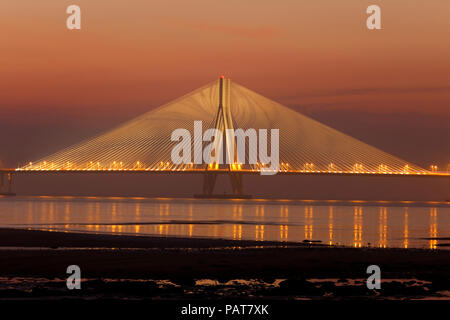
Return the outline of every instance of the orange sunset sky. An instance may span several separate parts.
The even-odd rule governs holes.
[[[388,1],[338,0],[194,0],[186,1],[120,0],[3,0],[0,4],[0,159],[7,167],[28,162],[107,129],[173,99],[213,80],[222,74],[255,91],[386,151],[423,166],[435,163],[444,168],[450,160],[450,1],[434,0],[395,0]],[[382,9],[382,30],[371,31],[366,28],[366,7],[377,3]],[[71,4],[80,5],[82,12],[82,30],[66,29],[66,7]]]

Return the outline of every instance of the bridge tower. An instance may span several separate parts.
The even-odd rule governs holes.
[[[226,79],[223,75],[219,79],[219,97],[218,108],[214,122],[214,128],[218,130],[222,133],[220,139],[216,140],[214,151],[218,154],[211,154],[215,158],[215,162],[206,166],[203,183],[203,194],[196,196],[207,198],[250,198],[250,195],[243,195],[243,184],[242,173],[236,171],[237,153],[236,141],[232,131],[226,129],[234,129],[230,108],[230,79]],[[218,173],[216,169],[226,169],[231,181],[232,193],[230,196],[224,195],[214,195],[213,192]],[[222,161],[227,164],[220,164],[220,155],[229,161]]]

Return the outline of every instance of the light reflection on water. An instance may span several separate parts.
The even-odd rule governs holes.
[[[283,241],[300,242],[305,240],[320,241],[325,244],[359,247],[371,246],[379,247],[426,248],[437,249],[441,240],[435,238],[450,237],[450,207],[443,203],[432,204],[400,203],[379,202],[375,204],[358,201],[348,202],[324,201],[319,202],[309,201],[220,200],[215,201],[187,199],[148,198],[44,197],[0,197],[0,226],[43,228],[59,230],[166,236],[223,238],[227,239]]]

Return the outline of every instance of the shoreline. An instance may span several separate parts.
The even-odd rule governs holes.
[[[10,249],[19,248],[64,249],[76,248],[103,249],[117,248],[124,249],[209,249],[256,248],[260,249],[296,247],[300,248],[319,247],[331,249],[337,249],[384,250],[425,251],[448,250],[444,248],[450,246],[449,242],[440,244],[434,249],[414,247],[409,248],[389,247],[384,248],[368,246],[364,246],[357,248],[340,244],[329,245],[319,240],[304,240],[300,242],[261,240],[236,240],[223,238],[203,237],[198,236],[188,237],[173,236],[171,235],[161,236],[149,234],[137,234],[127,233],[115,234],[104,232],[43,228],[21,227],[0,227],[0,250],[6,247]],[[439,237],[433,238],[426,237],[417,239],[428,240],[450,240],[450,237]]]
[[[54,249],[63,248],[105,248],[103,249],[118,248],[167,249],[171,248],[176,249],[203,249],[243,247],[241,248],[262,246],[267,247],[295,247],[326,246],[313,241],[304,243],[290,242],[264,241],[246,240],[237,240],[213,238],[195,237],[190,238],[171,236],[137,235],[123,234],[122,235],[103,233],[53,230],[42,230],[38,228],[6,228],[0,227],[0,250],[4,247],[28,247],[33,248],[33,247]]]
[[[58,199],[63,200],[79,199],[88,200],[106,200],[143,201],[190,201],[210,203],[210,202],[221,203],[228,203],[231,201],[235,202],[250,203],[280,204],[278,203],[297,205],[309,204],[322,205],[342,205],[340,206],[353,205],[378,206],[380,205],[397,207],[400,206],[435,207],[433,206],[444,207],[450,207],[450,199],[432,200],[383,200],[361,199],[310,199],[290,197],[257,197],[248,199],[238,198],[223,199],[221,198],[213,198],[207,199],[182,196],[143,196],[131,195],[127,196],[117,195],[87,195],[45,194],[16,194],[13,196],[0,195],[0,199],[33,198],[44,200]]]

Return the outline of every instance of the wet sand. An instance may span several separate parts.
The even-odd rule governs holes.
[[[0,247],[29,247],[56,248],[60,247],[71,248],[169,248],[210,248],[217,247],[254,246],[263,244],[267,246],[276,245],[280,245],[280,242],[260,241],[248,241],[196,238],[161,237],[155,236],[112,235],[108,234],[80,233],[53,231],[48,231],[17,229],[0,228]],[[292,243],[292,245],[303,245],[301,244],[296,244]]]
[[[214,279],[222,283],[235,279],[259,279],[267,283],[274,283],[275,279],[287,279],[282,286],[276,286],[277,292],[267,291],[263,294],[276,294],[288,297],[300,294],[295,288],[306,288],[312,284],[305,279],[367,279],[366,268],[373,264],[380,266],[383,279],[404,279],[429,281],[427,286],[421,286],[422,297],[438,291],[450,290],[450,251],[446,250],[359,248],[337,247],[303,244],[292,244],[274,247],[277,243],[264,243],[252,241],[243,241],[122,236],[20,230],[8,229],[0,229],[0,254],[0,276],[4,279],[13,279],[17,277],[41,277],[47,279],[66,279],[66,266],[75,264],[80,266],[83,278],[96,279],[101,282],[90,282],[95,286],[104,286],[104,279],[116,280],[125,279],[169,279],[188,290],[192,289],[197,279]],[[360,282],[359,291],[352,292],[356,295],[367,295],[364,283]],[[405,287],[397,283],[398,294],[408,294]],[[317,291],[315,285],[315,294],[322,296],[326,291]],[[184,295],[185,291],[178,291],[178,298]],[[131,283],[129,287],[140,287]],[[266,247],[254,248],[262,245]],[[352,290],[358,287],[351,286]]]

